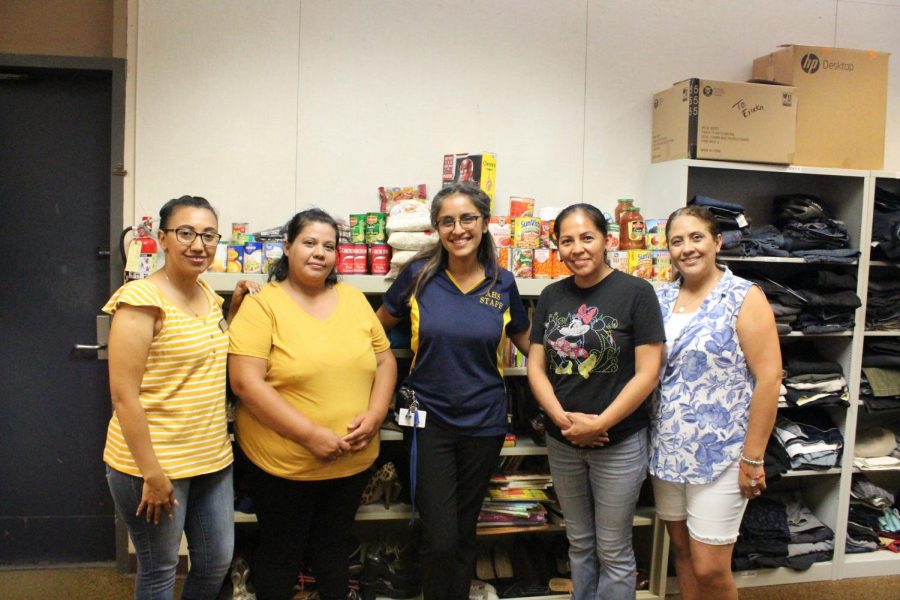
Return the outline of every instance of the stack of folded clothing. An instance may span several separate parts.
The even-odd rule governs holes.
[[[781,335],[795,330],[813,334],[832,333],[850,330],[855,326],[855,312],[862,304],[856,292],[856,275],[822,271],[792,277],[790,285],[783,281],[774,279],[766,275],[749,272],[741,275],[759,286],[765,294],[776,315],[776,325]]]
[[[718,224],[723,237],[723,249],[732,249],[740,247],[745,234],[750,230],[748,221],[744,214],[744,207],[738,204],[702,195],[696,195],[687,203],[707,208],[712,213]]]
[[[881,187],[876,187],[875,196],[875,212],[873,221],[872,242],[872,258],[883,259],[894,261],[900,260],[900,196]]]
[[[900,448],[897,443],[900,439],[900,433],[887,428],[875,426],[861,429],[857,432],[854,448],[854,466],[863,471],[894,470],[900,468]]]
[[[791,470],[826,470],[839,466],[843,448],[843,437],[840,431],[822,409],[789,409],[779,412],[769,444],[768,453],[777,453],[788,458]]]
[[[896,552],[897,542],[900,537],[900,522],[895,505],[895,494],[873,483],[863,475],[857,473],[853,479],[848,524],[848,530],[846,552],[851,553],[869,552],[882,548],[892,549]]]
[[[782,353],[783,372],[782,385],[782,395],[779,399],[780,406],[807,407],[826,405],[849,406],[849,392],[841,364],[826,359],[820,355],[810,343],[783,344]]]
[[[834,547],[834,532],[818,519],[801,501],[797,493],[774,494],[748,502],[740,528],[740,534],[733,551],[732,568],[736,571],[760,568],[787,567],[798,570],[807,570],[813,563],[831,560]]]
[[[727,245],[723,243],[722,256],[751,256],[798,257],[810,262],[854,263],[859,255],[859,251],[850,247],[850,237],[846,226],[827,211],[819,198],[808,194],[792,194],[775,196],[773,207],[773,224],[741,229],[742,236],[735,244]]]
[[[866,310],[866,330],[900,330],[900,279],[894,269],[878,269],[870,272],[869,277]]]
[[[900,409],[900,340],[893,338],[866,339],[864,347],[860,388],[860,399],[868,412],[875,412]]]

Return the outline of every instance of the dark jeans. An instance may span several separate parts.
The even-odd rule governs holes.
[[[467,600],[475,561],[477,520],[490,478],[496,468],[504,436],[479,437],[457,434],[430,422],[425,428],[417,430],[417,473],[416,504],[420,514],[422,526],[422,542],[423,594],[424,600]]]
[[[302,559],[306,557],[313,571],[322,600],[347,600],[349,569],[349,539],[363,489],[369,477],[367,471],[349,477],[316,481],[295,481],[272,476],[247,460],[242,463],[250,487],[259,526],[259,543],[251,572],[255,586],[258,600],[287,600],[293,597],[292,588],[297,581]]]

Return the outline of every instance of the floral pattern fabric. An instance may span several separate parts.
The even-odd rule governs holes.
[[[736,276],[727,268],[719,282],[671,344],[662,368],[660,390],[651,407],[651,447],[650,472],[661,480],[704,485],[713,481],[740,456],[746,432],[749,410],[754,383],[738,340],[736,322],[740,309],[752,283]],[[657,293],[664,321],[668,322],[680,289],[680,281],[658,289]]]

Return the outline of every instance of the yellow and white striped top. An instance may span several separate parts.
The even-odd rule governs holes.
[[[117,290],[101,310],[113,315],[120,304],[158,308],[162,319],[161,330],[153,338],[140,388],[139,399],[145,412],[154,451],[166,475],[173,480],[215,472],[228,466],[233,461],[231,444],[227,430],[226,403],[226,365],[229,341],[219,324],[223,323],[222,300],[200,279],[199,283],[210,302],[210,312],[204,317],[187,314],[167,300],[153,283],[145,279],[127,283]],[[117,471],[136,476],[141,474],[126,444],[117,416],[113,414],[109,424],[104,452],[104,462]]]

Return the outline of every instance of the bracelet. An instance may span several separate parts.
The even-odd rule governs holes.
[[[742,453],[740,456],[740,461],[753,466],[764,466],[765,463],[763,459],[757,460],[753,460],[747,457]]]

